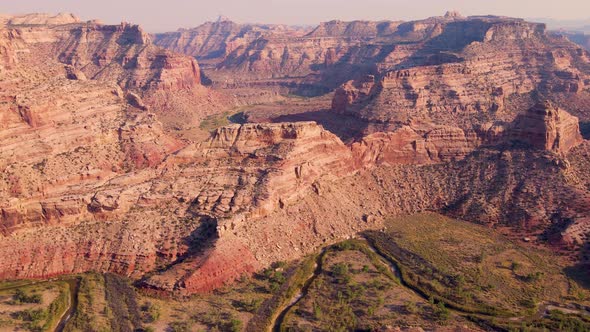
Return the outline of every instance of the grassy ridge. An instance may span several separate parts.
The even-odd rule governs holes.
[[[289,302],[305,284],[314,271],[316,263],[321,256],[321,255],[312,255],[305,258],[298,267],[296,267],[287,280],[273,296],[273,297],[263,303],[253,319],[248,324],[246,331],[268,331],[272,330],[274,323],[280,313],[281,309],[288,305]]]
[[[570,313],[554,310],[550,315],[544,316],[546,303],[556,303],[572,307],[588,305],[588,290],[581,287],[566,276],[557,256],[549,252],[510,241],[492,230],[481,226],[455,220],[433,213],[424,213],[388,220],[386,232],[372,231],[365,232],[364,236],[379,253],[398,266],[404,284],[432,302],[440,302],[463,313],[470,313],[469,318],[483,326],[506,330],[544,329],[566,331],[579,331],[590,330],[589,320],[574,311]]]
[[[60,282],[58,285],[60,293],[57,297],[49,306],[47,310],[48,314],[48,318],[42,328],[46,331],[53,331],[58,324],[62,316],[64,315],[68,308],[71,294],[70,293],[70,289],[68,284],[64,282]]]
[[[451,313],[447,308],[432,304],[409,291],[403,286],[389,264],[373,251],[366,241],[358,240],[348,240],[326,248],[321,261],[321,268],[305,296],[291,309],[281,325],[281,331],[306,330],[350,331],[355,330],[380,330],[390,325],[408,327],[420,326],[427,329],[437,326],[442,319],[446,323],[464,326],[471,325],[466,320]],[[451,318],[459,320],[451,322]]]

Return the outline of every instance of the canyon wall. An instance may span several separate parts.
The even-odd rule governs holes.
[[[134,24],[103,25],[95,21],[81,22],[67,15],[36,15],[3,19],[0,31],[0,244],[0,278],[39,278],[86,271],[115,272],[138,279],[145,288],[184,294],[209,291],[280,260],[300,258],[318,248],[366,229],[379,229],[386,216],[433,210],[471,221],[509,227],[516,234],[541,236],[544,231],[569,245],[590,231],[584,218],[588,215],[585,157],[588,148],[580,133],[580,107],[566,110],[555,101],[515,107],[514,95],[534,95],[536,101],[557,95],[583,99],[588,92],[588,54],[567,41],[546,36],[543,25],[499,17],[462,17],[455,12],[447,15],[414,22],[328,22],[311,31],[273,27],[245,27],[222,21],[189,31],[153,37]],[[199,57],[211,57],[207,69],[216,86],[227,92],[242,85],[306,84],[330,90],[344,83],[335,93],[329,114],[349,118],[375,126],[346,146],[338,136],[314,122],[250,123],[219,127],[205,140],[179,139],[170,128],[181,127],[190,132],[204,115],[220,111],[217,92],[201,85],[201,69],[194,58],[154,46],[151,38]],[[553,225],[568,222],[565,232],[553,231]]]

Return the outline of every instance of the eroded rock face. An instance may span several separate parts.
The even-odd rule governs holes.
[[[520,141],[539,149],[562,153],[566,153],[572,148],[581,143],[583,139],[580,133],[578,119],[548,102],[540,104],[537,104],[527,112],[518,116],[510,130],[510,137],[511,139]]]
[[[6,31],[0,30],[0,68],[5,69],[9,69],[16,64],[16,55],[12,44],[10,38],[10,34]]]
[[[193,59],[160,49],[152,44],[150,36],[138,26],[125,23],[117,26],[111,26],[88,23],[62,31],[58,29],[53,29],[57,39],[56,46],[60,48],[59,60],[81,70],[89,77],[102,80],[117,81],[122,87],[139,91],[151,89],[176,90],[190,89],[200,84],[200,75],[198,63]]]
[[[323,23],[305,35],[268,26],[240,25],[224,20],[193,29],[158,35],[157,44],[173,50],[196,56],[212,65],[205,71],[215,86],[230,88],[256,86],[274,90],[278,87],[305,94],[325,93],[353,79],[364,81],[365,75],[377,75],[376,83],[384,80],[393,95],[384,96],[370,112],[377,113],[379,109],[392,109],[386,102],[400,103],[397,107],[404,111],[411,108],[441,110],[501,110],[505,99],[513,93],[526,93],[542,85],[556,92],[578,92],[584,89],[584,77],[577,77],[580,67],[575,63],[586,56],[578,54],[579,48],[561,38],[554,38],[546,34],[544,25],[506,17],[482,16],[466,17],[452,14],[409,22],[332,21]],[[386,114],[366,114],[367,118],[384,119]],[[567,71],[575,77],[568,79],[555,71]],[[483,93],[497,95],[490,100],[478,97]],[[553,61],[546,53],[556,51],[560,54]],[[487,77],[479,82],[477,77]],[[439,91],[431,96],[429,91]]]
[[[186,146],[166,134],[153,115],[139,108],[129,112],[128,96],[116,87],[92,80],[69,80],[64,77],[54,79],[50,90],[45,87],[27,92],[36,96],[34,104],[26,93],[18,93],[10,118],[5,118],[3,134],[5,161],[1,193],[5,199],[2,208],[2,229],[6,235],[0,255],[15,258],[5,262],[0,272],[5,278],[38,277],[91,270],[115,272],[137,277],[160,266],[176,262],[166,270],[144,281],[145,287],[188,294],[210,290],[271,263],[273,259],[298,257],[324,243],[369,227],[378,227],[378,215],[452,206],[455,214],[481,219],[475,198],[464,201],[460,175],[442,175],[447,166],[433,166],[439,173],[423,186],[443,191],[451,184],[453,190],[433,200],[429,189],[413,203],[396,194],[399,201],[390,205],[381,199],[369,209],[362,192],[368,190],[383,195],[400,186],[411,192],[407,176],[420,177],[429,175],[411,167],[424,164],[456,163],[469,173],[474,153],[480,145],[498,145],[513,139],[525,141],[531,136],[522,130],[553,139],[551,144],[531,145],[536,149],[564,153],[579,141],[577,120],[561,110],[549,109],[544,113],[535,108],[511,124],[498,124],[471,130],[416,121],[387,133],[375,133],[348,147],[334,135],[312,122],[232,125],[215,130],[207,141]],[[364,181],[380,168],[407,166],[389,185],[377,181],[378,186],[365,188]],[[38,134],[59,130],[61,135],[53,140],[34,141]],[[272,254],[268,253],[267,241],[289,243]],[[505,216],[486,208],[489,222],[501,222]],[[259,241],[252,238],[261,223],[270,228]],[[55,238],[66,235],[70,237],[63,243],[41,241],[37,236]],[[522,218],[524,224],[540,219],[527,208]],[[279,236],[277,231],[293,221],[293,229]],[[118,240],[111,245],[102,247],[101,242],[114,235]],[[353,196],[344,197],[348,184],[357,187]],[[522,212],[523,205],[513,204],[510,209]],[[335,217],[331,222],[319,222],[333,213]],[[293,241],[293,234],[310,241]],[[20,106],[26,105],[29,112],[18,112]],[[100,234],[89,239],[89,230]],[[119,237],[121,226],[127,235]],[[54,92],[66,100],[55,99]],[[336,204],[328,201],[339,196]],[[368,210],[373,218],[364,218]]]
[[[180,29],[175,32],[156,34],[154,41],[156,45],[181,53],[196,57],[201,61],[208,64],[214,64],[235,50],[244,47],[249,43],[264,36],[277,36],[292,37],[303,34],[306,29],[300,29],[279,25],[238,24],[222,17],[215,22],[207,22],[197,27],[190,29]]]
[[[181,148],[183,143],[163,132],[162,127],[155,117],[126,103],[118,86],[94,81],[69,80],[64,76],[46,76],[42,85],[21,84],[21,90],[11,88],[10,73],[4,73],[5,80],[0,85],[5,92],[0,94],[5,101],[0,122],[0,167],[2,171],[0,189],[2,220],[2,231],[7,232],[34,225],[63,223],[90,217],[86,208],[94,189],[101,184],[130,170],[156,166],[170,153]],[[42,76],[42,71],[33,74]],[[56,71],[62,67],[56,64]]]
[[[104,25],[95,21],[65,23],[55,19],[49,23],[40,20],[38,24],[26,24],[17,19],[11,24],[5,25],[0,31],[0,67],[12,67],[20,61],[35,66],[42,66],[44,61],[58,61],[65,64],[67,78],[78,80],[89,79],[118,84],[123,90],[132,91],[141,97],[146,106],[151,106],[169,128],[181,124],[185,126],[195,126],[205,116],[225,107],[226,103],[223,97],[212,92],[201,85],[200,68],[195,59],[189,56],[178,54],[154,45],[149,34],[145,33],[139,26],[126,23],[118,25]],[[169,117],[168,113],[176,113],[177,117]]]
[[[110,271],[136,276],[151,270],[158,264],[167,264],[184,255],[188,257],[158,278],[169,281],[153,283],[166,290],[182,288],[187,292],[209,290],[262,266],[254,259],[247,261],[248,247],[238,247],[238,242],[216,234],[231,234],[231,222],[213,226],[212,236],[221,236],[204,255],[191,249],[191,233],[196,230],[199,238],[203,218],[226,219],[231,216],[242,215],[252,218],[266,214],[298,199],[305,190],[320,179],[332,179],[349,174],[353,169],[349,149],[335,136],[313,123],[304,123],[233,126],[219,129],[207,141],[189,146],[172,155],[179,147],[176,142],[160,132],[157,124],[143,118],[143,112],[112,133],[111,141],[121,147],[105,159],[105,170],[100,175],[90,176],[84,181],[76,181],[76,191],[71,188],[72,183],[65,179],[50,186],[53,165],[61,161],[57,156],[45,155],[38,174],[35,167],[24,177],[28,161],[9,167],[3,197],[11,197],[2,208],[2,228],[7,235],[3,255],[12,255],[17,261],[6,261],[0,274],[6,278],[40,277],[86,270]],[[31,229],[40,223],[47,224],[36,233],[71,234],[70,239],[62,244],[39,241],[33,246],[38,254],[26,250],[28,241],[34,241],[35,235],[28,235],[22,240],[19,229]],[[111,246],[101,247],[102,236],[115,236],[119,226],[134,230]],[[66,160],[70,163],[90,152],[81,147],[69,153]],[[67,231],[88,228],[101,233],[89,243],[88,234]],[[35,179],[44,185],[41,192],[22,190],[31,187],[30,181]],[[177,220],[185,220],[181,229],[161,217],[167,214]],[[159,225],[155,234],[144,233],[151,223]],[[76,168],[66,164],[61,166],[79,178]],[[149,247],[134,245],[142,241],[150,242]],[[54,256],[51,261],[41,254]],[[85,163],[85,171],[92,164]],[[83,254],[90,250],[97,254]],[[180,272],[191,271],[190,276]],[[165,259],[158,262],[164,252]],[[212,271],[204,271],[208,265]]]
[[[6,19],[5,24],[10,25],[59,25],[79,23],[81,22],[79,18],[74,15],[70,13],[60,13],[56,15],[39,13],[33,13],[35,14],[30,14],[8,17]]]
[[[326,68],[357,69],[358,79],[346,84],[334,97],[334,112],[347,113],[381,126],[349,145],[314,122],[248,124],[220,127],[206,140],[188,141],[172,137],[161,120],[165,114],[183,123],[183,112],[204,114],[200,105],[213,104],[214,94],[199,84],[199,67],[193,59],[153,47],[150,36],[134,25],[105,26],[95,22],[29,25],[8,25],[0,30],[0,100],[0,258],[0,278],[38,278],[85,271],[114,272],[140,279],[148,272],[159,270],[141,283],[152,290],[189,294],[208,291],[279,260],[299,258],[321,246],[363,231],[380,227],[383,216],[432,210],[479,222],[507,225],[525,233],[550,228],[554,218],[574,218],[574,226],[560,240],[569,242],[584,238],[590,206],[582,201],[587,188],[583,153],[588,149],[580,136],[577,118],[547,103],[522,113],[505,108],[508,94],[539,90],[584,94],[584,71],[576,65],[586,54],[573,52],[568,43],[547,52],[542,26],[511,19],[489,18],[464,18],[452,13],[442,17],[407,23],[329,22],[307,35],[295,38],[258,38],[232,49],[232,25],[219,23],[221,38],[201,50],[229,47],[230,51],[218,67],[220,74],[244,70],[263,80],[278,74],[330,73]],[[510,54],[500,58],[485,52],[497,48]],[[441,45],[448,45],[444,52],[432,53]],[[206,42],[195,39],[194,49]],[[530,66],[519,67],[527,56]]]
[[[368,77],[345,84],[335,92],[332,107],[333,111],[353,115],[375,122],[405,122],[413,118],[429,118],[439,123],[455,122],[461,125],[468,125],[493,120],[512,120],[512,115],[506,108],[507,99],[513,95],[522,95],[538,89],[553,93],[581,93],[586,83],[579,69],[571,65],[578,56],[574,49],[547,58],[546,53],[534,48],[537,43],[532,37],[529,41],[531,49],[513,48],[509,50],[512,39],[500,43],[500,41],[476,42],[466,47],[456,63],[446,63],[435,65],[417,65],[413,68],[386,72],[379,77]],[[534,57],[529,56],[529,52],[534,52]],[[506,52],[499,52],[503,47]]]
[[[410,126],[402,127],[392,132],[379,132],[366,136],[360,142],[352,144],[352,150],[356,160],[364,167],[383,164],[387,165],[406,164],[423,164],[445,162],[462,159],[482,143],[475,131],[467,132],[457,127],[445,126]]]
[[[505,144],[517,143],[527,145],[535,149],[564,154],[583,141],[579,127],[578,119],[565,111],[554,106],[549,102],[538,104],[517,116],[513,123],[488,123],[468,129],[450,126],[437,126],[430,123],[415,121],[388,132],[378,132],[366,136],[356,143],[352,144],[352,151],[359,166],[364,167],[382,164],[388,165],[405,164],[421,164],[447,162],[462,159],[481,146],[495,146]]]
[[[354,170],[350,150],[334,135],[312,122],[301,122],[297,123],[263,124],[246,124],[220,128],[213,133],[210,139],[194,148],[206,158],[223,166],[209,183],[213,187],[232,183],[227,190],[202,191],[193,203],[192,210],[202,214],[237,212],[249,211],[262,214],[281,206],[298,197],[299,193],[321,177],[335,178],[349,174]],[[185,150],[178,154],[176,158],[184,158],[192,150]]]
[[[363,38],[372,38],[386,36],[390,35],[396,32],[397,28],[402,22],[398,22],[384,21],[380,22],[364,21],[357,21],[347,22],[336,20],[328,22],[323,22],[306,36],[311,37],[332,37],[340,38],[344,37],[360,39]]]

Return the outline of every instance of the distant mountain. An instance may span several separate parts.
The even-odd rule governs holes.
[[[571,41],[577,44],[590,51],[590,34],[581,32],[571,31],[553,31],[552,33],[563,36],[567,38]]]
[[[526,20],[530,21],[544,23],[546,24],[549,30],[563,30],[590,33],[590,18],[586,19],[578,20],[560,20],[548,18],[531,18]]]
[[[547,24],[547,29],[553,33],[564,36],[573,42],[583,47],[587,50],[590,50],[590,19],[580,20],[559,20],[544,18],[530,19],[530,20]]]

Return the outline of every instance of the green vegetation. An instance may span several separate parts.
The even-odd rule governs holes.
[[[28,330],[35,332],[39,331],[44,331],[44,328],[42,327],[42,323],[47,317],[47,312],[43,309],[24,309],[26,310],[19,311],[12,314],[13,318],[24,322],[23,327]]]
[[[25,291],[20,288],[17,288],[12,298],[11,304],[18,304],[16,305],[22,304],[33,303],[37,304],[41,303],[42,299],[41,295],[37,293],[29,295]]]
[[[49,331],[56,327],[60,319],[65,312],[68,308],[70,295],[70,291],[68,285],[62,281],[59,285],[60,292],[56,298],[49,306],[47,310],[48,318],[43,326],[43,330]]]
[[[9,305],[8,310],[0,313],[0,326],[8,330],[13,329],[21,329],[31,331],[51,331],[56,327],[60,318],[68,307],[69,289],[67,283],[62,281],[48,282],[14,281],[16,282],[5,282],[0,285],[0,304]]]
[[[269,292],[276,293],[280,288],[283,283],[285,283],[286,279],[283,268],[287,265],[283,262],[276,262],[270,267],[262,271],[261,275],[269,281]]]
[[[254,298],[256,299],[251,299],[247,301],[235,301],[235,306],[238,310],[247,312],[254,313],[261,307],[263,300],[259,298]]]
[[[480,318],[471,318],[475,321],[480,320],[484,325],[489,326],[495,329],[509,331],[523,331],[549,331],[572,332],[585,332],[590,330],[590,320],[588,316],[577,315],[573,314],[565,314],[556,310],[552,310],[547,317],[545,317],[538,319],[526,319],[520,322],[508,321],[487,321],[489,322],[484,321]]]
[[[212,312],[199,319],[204,323],[211,329],[215,331],[219,331],[238,332],[242,330],[243,325],[242,321],[237,318],[232,314],[228,312],[221,312],[223,313],[216,312]]]
[[[76,312],[65,329],[67,331],[84,331],[92,329],[96,326],[94,316],[95,312],[92,309],[92,305],[94,301],[93,293],[94,285],[94,278],[101,278],[97,275],[89,274],[88,275],[81,277],[77,300]]]
[[[419,326],[426,330],[434,330],[443,325],[450,330],[460,327],[469,329],[476,324],[485,329],[512,331],[590,331],[590,317],[584,309],[589,304],[590,292],[570,279],[554,254],[508,240],[493,230],[430,213],[388,220],[385,231],[369,231],[363,234],[366,240],[349,240],[325,248],[322,252],[296,262],[279,262],[253,276],[244,276],[236,283],[217,290],[212,294],[202,294],[180,300],[154,297],[137,291],[127,279],[116,276],[89,273],[80,276],[79,290],[75,302],[77,311],[66,327],[65,331],[111,331],[136,330],[151,331],[164,328],[170,331],[256,331],[267,330],[280,321],[280,330],[329,330],[333,331],[378,330],[390,325],[404,329]],[[0,293],[9,312],[0,317],[2,329],[20,329],[34,331],[46,331],[54,329],[70,301],[69,286],[63,281],[51,281],[46,283],[16,284]]]
[[[384,295],[399,284],[397,278],[378,256],[363,241],[355,240],[348,240],[327,248],[319,260],[320,271],[310,286],[307,295],[294,307],[288,311],[281,325],[282,330],[294,330],[319,329],[333,331],[342,331],[371,329],[381,326],[381,321],[388,318],[380,316],[378,312],[383,310],[385,304]]]
[[[26,309],[21,311],[15,312],[12,316],[16,319],[17,319],[29,322],[39,322],[47,318],[47,313],[45,310],[41,309]]]
[[[211,115],[202,120],[199,126],[200,129],[206,131],[211,131],[216,129],[220,127],[226,126],[232,123],[244,123],[245,121],[243,112],[240,111],[240,107],[238,109],[221,113]]]
[[[384,256],[399,267],[401,275],[407,286],[427,297],[433,297],[437,302],[441,301],[450,307],[466,312],[500,316],[531,314],[540,299],[558,301],[568,295],[570,283],[561,272],[561,267],[555,263],[556,259],[551,253],[522,247],[515,244],[489,229],[476,225],[451,219],[432,213],[425,213],[391,220],[387,224],[387,232],[370,231],[365,233],[366,239]]]
[[[159,306],[158,305],[148,301],[143,304],[141,308],[142,316],[142,321],[146,323],[152,323],[158,320],[161,314],[161,311]]]
[[[110,318],[111,327],[120,326],[128,326],[132,327],[132,330],[142,327],[141,315],[137,304],[135,290],[131,285],[130,280],[111,274],[104,275],[106,299],[110,312],[112,313]]]
[[[308,279],[312,275],[315,268],[316,262],[322,255],[317,256],[315,255],[305,257],[297,267],[288,268],[282,263],[275,264],[274,267],[279,270],[287,271],[285,274],[281,273],[281,275],[287,275],[286,281],[282,285],[279,290],[273,293],[272,297],[263,303],[257,313],[249,323],[248,329],[254,331],[262,331],[272,327],[273,322],[278,314],[280,309],[285,307],[305,284]],[[274,272],[268,272],[266,269],[262,274],[256,277],[270,280],[271,284],[276,275]]]
[[[142,318],[149,319],[152,314],[155,319],[157,315],[157,307],[151,307],[147,308],[148,311],[141,311],[137,303],[135,289],[131,286],[130,281],[122,277],[110,274],[101,275],[94,273],[89,273],[81,276],[77,299],[76,312],[65,328],[65,332],[85,331],[135,330],[142,327]]]
[[[181,322],[177,321],[175,322],[171,322],[169,325],[170,331],[173,332],[186,332],[190,331],[190,327],[188,323],[186,322]]]

